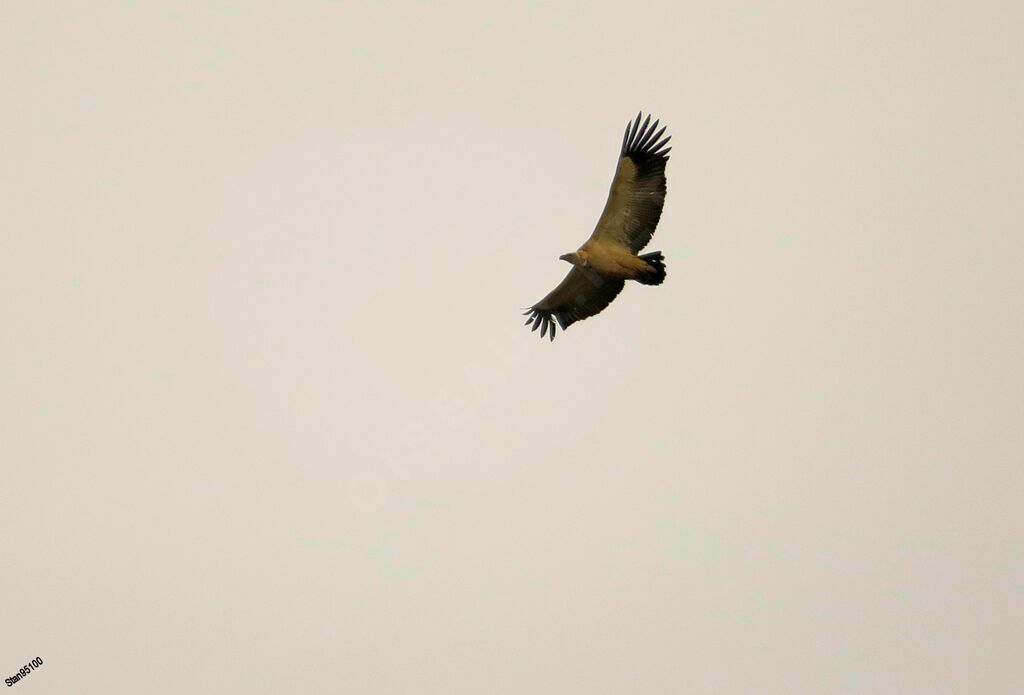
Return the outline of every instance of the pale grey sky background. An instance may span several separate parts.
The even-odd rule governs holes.
[[[1,26],[0,241],[0,679],[38,655],[45,664],[15,686],[18,693],[1024,693],[1024,428],[1024,337],[1021,6],[1018,2],[900,3],[214,3],[8,3]],[[603,206],[624,124],[641,108],[660,117],[674,135],[667,206],[651,248],[665,251],[670,277],[661,288],[632,286],[603,314],[543,343],[522,327],[518,310],[542,297],[568,270],[557,258],[586,239]]]

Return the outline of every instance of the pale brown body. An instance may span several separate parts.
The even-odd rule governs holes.
[[[648,274],[656,272],[655,268],[631,252],[629,248],[615,243],[609,244],[590,239],[575,252],[563,255],[561,259],[569,262],[578,267],[591,268],[606,276],[624,279],[635,279],[642,274]]]

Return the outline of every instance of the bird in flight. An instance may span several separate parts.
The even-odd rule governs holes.
[[[547,333],[554,340],[557,325],[563,330],[574,323],[599,313],[613,301],[623,288],[626,280],[633,280],[646,285],[660,285],[667,275],[662,253],[658,251],[637,255],[649,242],[661,217],[666,193],[665,168],[671,148],[664,147],[672,136],[662,137],[665,127],[658,131],[659,120],[651,126],[649,114],[641,126],[642,112],[626,126],[616,170],[605,207],[592,235],[578,250],[559,257],[573,266],[561,283],[545,297],[524,312],[534,332],[540,327],[542,339]]]

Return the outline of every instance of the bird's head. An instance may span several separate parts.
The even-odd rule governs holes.
[[[586,267],[588,263],[586,258],[580,251],[562,254],[559,259],[570,263],[579,267]]]

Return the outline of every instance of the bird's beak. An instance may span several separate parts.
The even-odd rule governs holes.
[[[559,257],[559,260],[568,261],[566,262],[571,262],[570,258],[570,254],[564,254]]]

